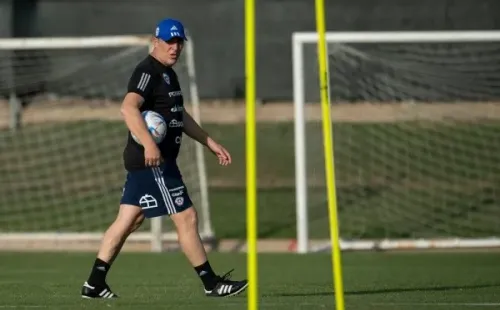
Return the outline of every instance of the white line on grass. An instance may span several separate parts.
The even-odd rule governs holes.
[[[380,306],[395,306],[393,307],[402,306],[417,306],[428,307],[445,306],[449,307],[450,306],[473,307],[499,307],[500,303],[496,302],[486,303],[464,303],[452,302],[448,303],[444,302],[438,302],[434,303],[428,302],[430,303],[374,303],[371,305]]]

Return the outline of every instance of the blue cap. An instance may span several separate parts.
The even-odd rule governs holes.
[[[186,41],[187,41],[183,24],[179,21],[174,19],[164,19],[158,23],[156,28],[155,37],[165,41],[169,41],[173,38],[178,37]]]

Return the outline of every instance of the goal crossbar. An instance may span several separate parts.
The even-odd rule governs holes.
[[[458,42],[471,42],[500,41],[500,31],[492,30],[488,31],[396,31],[377,31],[355,32],[326,32],[326,41],[329,43],[405,43]],[[315,32],[296,32],[292,34],[292,42],[299,44],[310,43],[316,43],[318,40],[318,34]]]
[[[22,50],[45,49],[79,48],[77,49],[90,48],[95,48],[104,47],[108,48],[130,46],[149,46],[151,43],[151,36],[140,36],[120,35],[121,36],[77,37],[59,37],[37,38],[14,38],[0,39],[0,50]]]
[[[307,164],[306,151],[305,89],[304,70],[304,44],[317,44],[319,36],[317,32],[294,32],[292,38],[293,94],[295,119],[294,124],[296,205],[297,253],[306,253],[314,249],[310,246],[308,220]],[[453,43],[480,42],[500,42],[500,31],[488,30],[486,31],[372,31],[350,32],[326,32],[326,38],[327,44],[338,43]],[[455,248],[500,247],[500,238],[494,236],[486,239],[474,239],[458,238],[442,239],[368,240],[341,240],[341,248],[345,250],[404,249]]]

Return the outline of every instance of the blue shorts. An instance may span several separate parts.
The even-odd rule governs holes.
[[[127,173],[126,179],[120,204],[125,204],[137,206],[141,208],[145,217],[150,218],[166,215],[174,214],[185,210],[192,206],[192,202],[188,194],[187,189],[183,181],[179,170],[176,164],[167,164],[163,163],[160,167],[154,167],[131,171]]]

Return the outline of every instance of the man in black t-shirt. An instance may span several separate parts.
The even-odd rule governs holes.
[[[127,143],[123,153],[124,165],[127,172],[127,176],[117,218],[105,233],[90,275],[82,289],[82,298],[117,298],[106,283],[106,274],[128,236],[139,227],[145,218],[169,215],[177,228],[179,242],[185,254],[203,283],[206,296],[232,296],[244,291],[248,285],[247,281],[230,281],[228,273],[222,276],[216,275],[209,264],[204,247],[199,236],[196,211],[192,203],[178,167],[176,161],[184,134],[209,148],[218,158],[220,164],[225,166],[231,163],[231,157],[227,150],[212,139],[193,119],[184,108],[182,92],[176,74],[172,68],[177,61],[187,40],[182,23],[172,19],[165,19],[158,24],[154,40],[154,49],[134,70],[128,84],[127,93],[123,101],[121,111],[129,131]],[[167,135],[160,144],[155,143],[147,128],[141,113],[148,110],[154,111],[162,115],[167,124]],[[132,134],[139,139],[140,145],[132,138]]]

